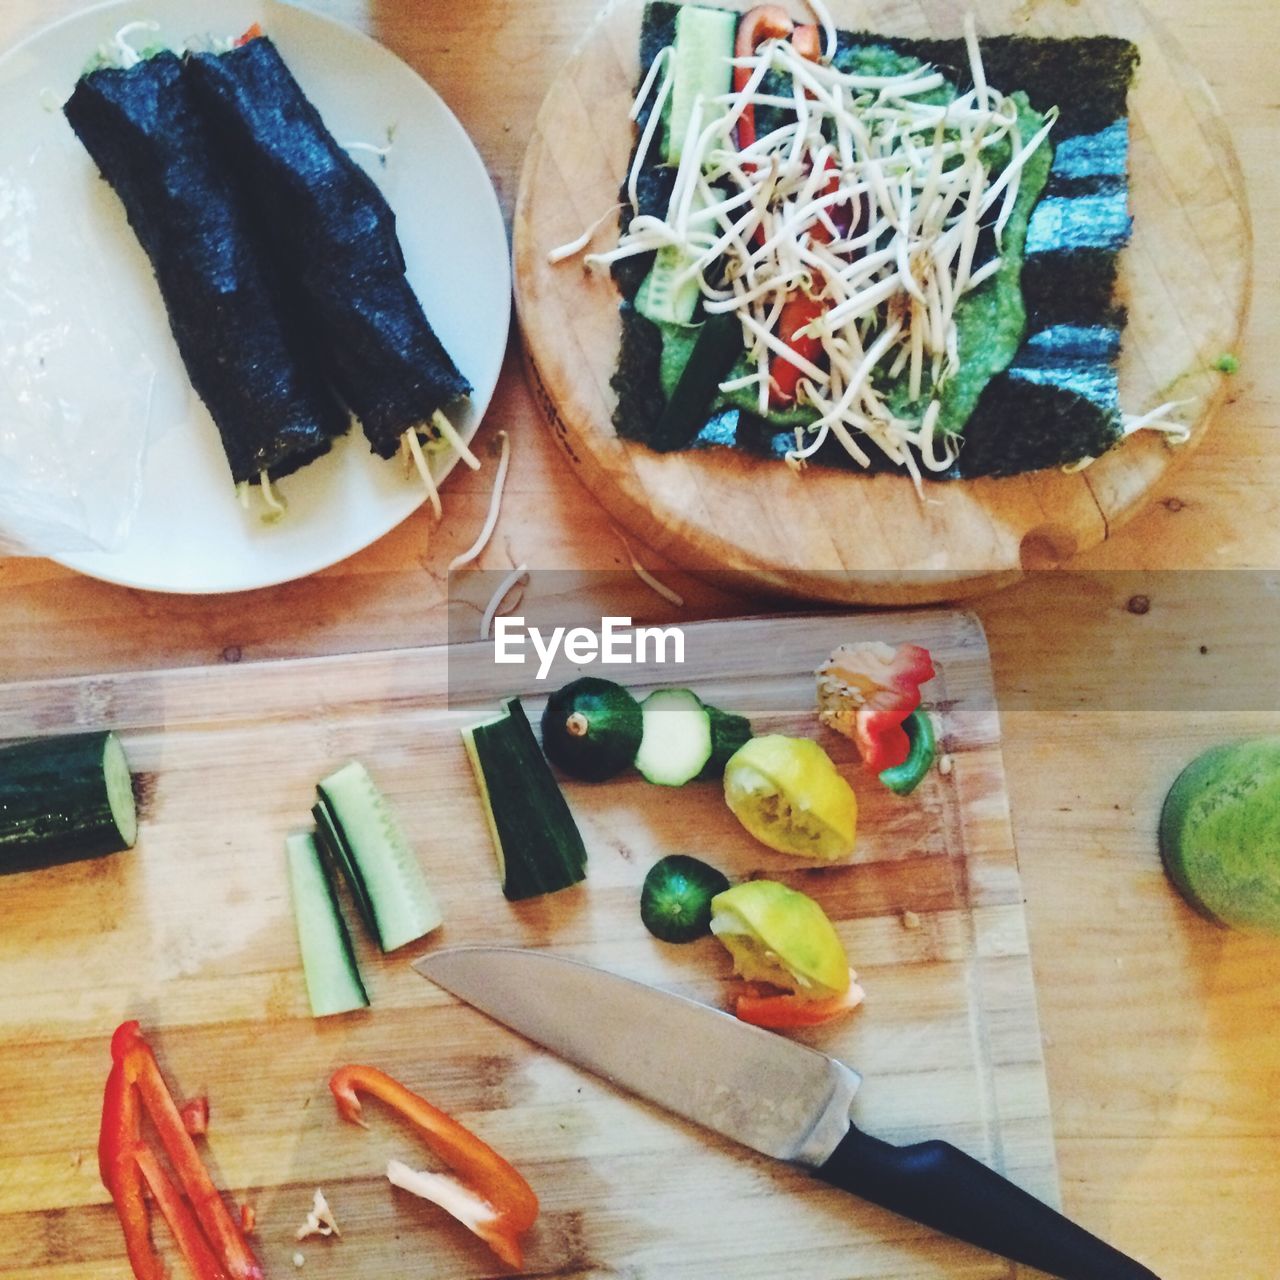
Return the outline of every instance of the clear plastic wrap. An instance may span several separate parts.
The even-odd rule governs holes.
[[[103,222],[96,176],[78,162],[68,169],[66,153],[56,137],[21,156],[9,144],[0,149],[0,554],[46,554],[118,547],[127,536],[140,493],[142,467],[152,429],[156,372],[141,332],[131,320],[114,273],[103,269],[104,256],[117,249],[102,242],[124,222],[118,210]],[[63,124],[60,117],[47,121],[53,131]]]

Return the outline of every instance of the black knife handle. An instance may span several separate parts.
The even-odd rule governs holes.
[[[1159,1280],[1153,1272],[1103,1242],[975,1159],[946,1142],[933,1140],[899,1148],[852,1128],[816,1174],[828,1182],[901,1215],[1016,1261],[1027,1263],[1063,1280]]]

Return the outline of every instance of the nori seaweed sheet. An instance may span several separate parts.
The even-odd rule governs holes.
[[[1034,379],[1015,367],[992,378],[965,426],[963,448],[954,469],[933,479],[1021,473],[1100,454],[1120,437],[1119,414],[1114,399],[1113,357],[1097,358],[1088,373],[1090,394],[1080,394],[1082,360],[1074,353],[1063,353],[1060,359],[1039,360],[1040,371]],[[1064,39],[998,35],[980,41],[988,82],[1025,91],[1037,111],[1057,105],[1060,113],[1053,135],[1057,148],[1068,138],[1081,138],[1081,153],[1106,150],[1109,163],[1116,159],[1116,139],[1104,140],[1108,127],[1125,124],[1128,91],[1140,55],[1132,43],[1110,35]],[[1026,256],[1021,277],[1030,334],[1059,325],[1124,327],[1124,311],[1113,300],[1119,250],[1128,231],[1104,243],[1060,243]],[[613,421],[620,435],[642,441],[662,399],[656,382],[662,335],[628,305],[652,261],[648,255],[615,265],[614,277],[624,297],[619,367],[611,383],[619,398]],[[881,46],[935,65],[964,93],[971,86],[964,40],[910,39],[841,31],[839,47]],[[716,414],[695,446],[726,445],[780,457],[791,439],[746,411]],[[1040,203],[1125,192],[1125,138],[1121,133],[1118,170],[1112,162],[1100,174],[1057,165]],[[646,7],[640,35],[640,79],[662,48],[673,42],[678,4],[655,0]],[[655,163],[640,172],[642,210],[663,213],[671,181]],[[839,444],[830,441],[810,459],[818,464],[855,468]],[[872,471],[899,470],[872,449]],[[632,216],[623,196],[622,230]],[[1062,369],[1062,385],[1054,384],[1054,367]]]
[[[263,237],[269,242],[291,285],[314,318],[325,359],[339,393],[361,423],[374,453],[393,456],[407,428],[427,429],[431,415],[472,390],[438,339],[409,283],[392,210],[371,177],[338,144],[268,38],[258,37],[224,54],[189,54],[185,65],[194,92],[221,139],[227,163],[236,170]]]
[[[121,200],[131,226],[151,261],[176,342],[192,384],[218,427],[235,482],[258,481],[261,470],[279,478],[328,450],[332,438],[347,429],[350,421],[307,354],[301,318],[291,312],[269,265],[261,255],[235,190],[221,168],[173,53],[160,53],[127,69],[105,68],[83,75],[63,109],[67,120]]]

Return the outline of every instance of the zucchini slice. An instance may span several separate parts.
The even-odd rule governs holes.
[[[553,693],[548,701],[541,720],[543,750],[552,763],[574,778],[590,781],[602,781],[614,776],[630,766],[640,746],[643,720],[640,706],[628,691],[613,681],[587,676],[574,681]]]
[[[396,818],[394,812],[361,763],[353,761],[321,781],[317,788],[322,805],[328,812],[340,853],[338,861],[346,873],[354,899],[359,903],[362,893],[367,896],[377,939],[385,952],[393,951],[428,934],[442,923],[442,914],[414,852]]]
[[[640,908],[641,919],[647,930],[661,941],[672,943],[688,943],[710,932],[712,915],[712,898],[731,887],[728,878],[716,868],[692,856],[674,854],[662,858],[649,869],[642,886]]]
[[[0,871],[18,871],[116,852],[134,846],[138,828],[130,770],[120,741],[108,730],[22,741],[0,749]]]
[[[636,768],[650,783],[669,786],[681,786],[698,776],[711,759],[713,747],[710,715],[696,695],[687,689],[662,689],[650,694],[642,704],[643,730],[640,748],[635,759]]]
[[[286,852],[293,908],[309,1002],[313,1016],[318,1018],[352,1011],[370,1005],[368,995],[359,974],[349,933],[342,918],[336,893],[322,863],[316,841],[310,834],[296,833],[286,837]]]
[[[711,722],[712,753],[706,764],[697,776],[698,780],[718,779],[722,777],[728,761],[752,736],[751,724],[746,717],[703,703]]]
[[[508,700],[501,717],[463,731],[463,737],[488,823],[505,898],[515,901],[555,892],[581,882],[586,876],[586,849],[572,814],[538,744],[519,698]]]

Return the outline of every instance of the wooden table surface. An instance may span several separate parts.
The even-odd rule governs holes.
[[[1255,228],[1257,290],[1231,398],[1203,447],[1159,493],[1149,510],[1066,570],[1036,576],[972,604],[988,631],[1001,704],[1008,780],[1038,986],[1065,1208],[1170,1280],[1277,1280],[1280,1258],[1274,1206],[1280,1201],[1280,943],[1226,933],[1197,920],[1167,890],[1154,849],[1154,815],[1179,763],[1210,742],[1248,731],[1280,731],[1280,708],[1266,691],[1279,689],[1275,575],[1194,570],[1280,570],[1280,451],[1270,445],[1280,394],[1280,308],[1271,282],[1280,271],[1280,185],[1274,162],[1280,119],[1273,64],[1280,23],[1274,0],[1152,0],[1150,7],[1181,42],[1216,92],[1246,173]],[[386,649],[445,640],[448,560],[471,540],[486,508],[491,474],[457,471],[445,488],[446,524],[435,530],[422,512],[361,554],[307,581],[231,598],[164,597],[98,584],[42,560],[0,560],[0,680]],[[529,122],[550,78],[590,21],[596,0],[472,0],[452,6],[416,0],[327,0],[314,6],[367,29],[422,73],[454,109],[486,160],[509,219]],[[573,477],[543,428],[521,376],[515,335],[485,430],[506,427],[515,447],[501,523],[483,563],[498,570],[517,560],[541,569],[617,571],[589,583],[604,610],[642,618],[722,616],[786,607],[701,583],[643,556],[686,600],[676,611],[631,579],[623,549],[604,514]],[[78,0],[8,0],[0,9],[0,46],[79,6]]]

